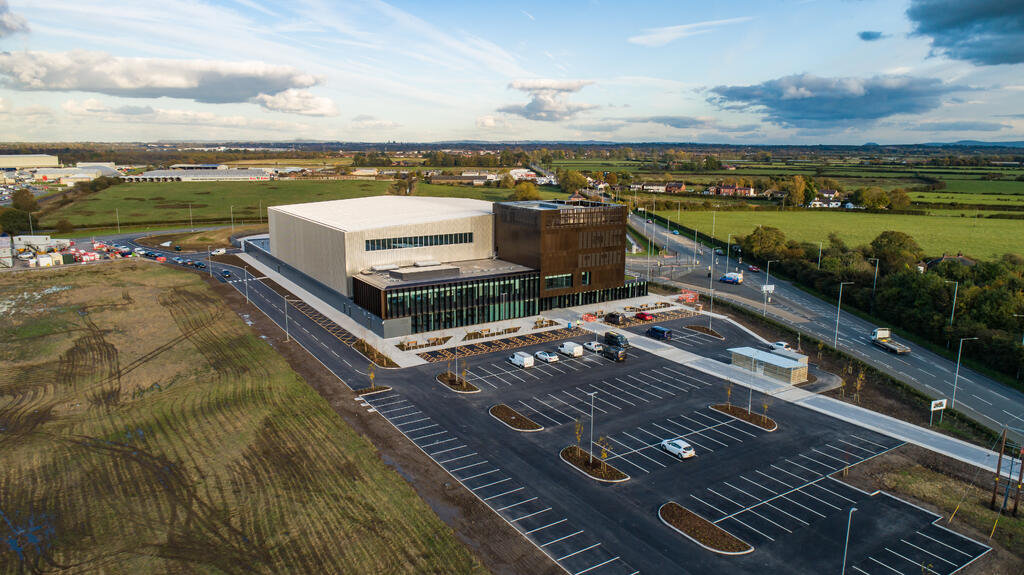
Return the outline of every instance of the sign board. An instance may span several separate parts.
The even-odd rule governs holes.
[[[931,410],[932,412],[946,409],[947,403],[947,399],[938,399],[940,400],[935,400],[931,402]]]
[[[775,284],[769,284],[767,285],[763,285],[761,291],[764,293],[773,293],[775,288]]]

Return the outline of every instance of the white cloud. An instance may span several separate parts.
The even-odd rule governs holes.
[[[524,10],[520,10],[520,12],[532,21],[535,21],[535,17],[530,13]]]
[[[528,119],[542,121],[560,121],[570,119],[579,112],[595,108],[594,104],[572,103],[566,101],[566,94],[578,92],[593,81],[579,80],[527,79],[512,81],[507,87],[529,93],[532,98],[527,104],[519,105],[509,105],[499,108],[497,111],[521,116]]]
[[[510,126],[507,121],[501,118],[491,115],[485,115],[477,118],[475,124],[478,129],[487,130],[506,129]]]
[[[330,98],[316,96],[307,91],[289,89],[274,95],[260,94],[254,100],[268,110],[314,116],[336,116],[339,112],[334,102]]]
[[[203,111],[157,108],[146,106],[125,106],[113,108],[94,98],[81,101],[69,100],[62,105],[63,111],[72,117],[85,118],[93,117],[108,122],[117,122],[162,125],[178,125],[200,127],[278,130],[297,130],[308,129],[307,125],[298,123],[249,118],[241,115],[223,116]]]
[[[400,124],[392,121],[382,120],[370,115],[361,114],[354,117],[351,126],[357,129],[387,129],[400,127]]]
[[[277,94],[293,88],[307,88],[318,84],[320,79],[289,66],[273,65],[260,62],[233,62],[210,60],[184,60],[114,57],[104,52],[77,50],[68,52],[24,52],[0,53],[0,72],[5,88],[28,91],[83,91],[117,96],[149,98],[166,97],[190,99],[200,102],[213,103],[247,102],[263,94]]]
[[[0,97],[0,115],[9,111],[9,104],[4,98]]]
[[[640,45],[654,47],[662,46],[679,39],[710,32],[719,26],[750,21],[751,17],[734,18],[655,28],[644,30],[643,33],[629,38],[629,42]]]
[[[27,23],[24,17],[16,13],[10,12],[7,0],[0,0],[0,39],[20,32],[23,33],[29,30]]]

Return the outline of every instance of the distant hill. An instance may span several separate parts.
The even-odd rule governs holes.
[[[933,146],[937,147],[954,146],[977,147],[1000,147],[1013,148],[1024,147],[1024,141],[990,142],[971,140],[960,140],[960,141],[944,143],[925,143],[920,145],[927,146]]]

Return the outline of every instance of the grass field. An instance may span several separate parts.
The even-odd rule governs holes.
[[[397,472],[382,462],[373,445],[346,425],[324,400],[291,370],[279,354],[232,313],[198,275],[154,264],[127,261],[81,268],[0,274],[0,513],[0,573],[262,573],[483,573],[484,569]]]
[[[269,227],[265,224],[258,225],[236,226],[233,232],[230,226],[213,230],[168,234],[156,234],[135,240],[138,244],[154,247],[164,247],[180,246],[183,251],[203,251],[207,249],[226,248],[233,247],[230,241],[231,235],[254,234],[267,233]],[[160,245],[169,242],[169,246]]]
[[[391,182],[354,180],[336,181],[279,180],[270,182],[169,182],[126,184],[111,187],[56,210],[43,219],[43,225],[52,226],[61,219],[67,219],[76,227],[111,227],[119,218],[122,226],[133,224],[165,224],[169,222],[189,223],[189,204],[194,222],[212,221],[229,222],[233,211],[236,224],[266,221],[265,211],[268,206],[361,197],[385,194]],[[478,198],[491,201],[504,200],[511,192],[504,189],[433,185],[421,181],[416,188],[416,195]],[[547,188],[540,193],[544,198],[565,197],[559,192]]]
[[[975,258],[988,259],[998,257],[1007,252],[1024,255],[1024,220],[985,219],[836,212],[794,211],[775,212],[732,211],[716,213],[715,236],[724,241],[730,233],[736,236],[748,235],[757,225],[777,227],[784,232],[787,238],[810,243],[827,242],[829,233],[836,232],[848,245],[855,246],[869,243],[881,232],[891,230],[902,231],[912,236],[928,255],[962,252]],[[682,211],[679,223],[707,234],[712,232],[712,211]],[[676,222],[676,211],[657,212],[662,216]]]

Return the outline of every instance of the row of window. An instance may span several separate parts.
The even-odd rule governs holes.
[[[572,287],[573,274],[569,273],[567,274],[562,274],[550,276],[545,276],[544,281],[546,290],[563,289]]]
[[[365,241],[365,251],[374,251],[411,248],[473,243],[473,232],[464,232],[462,233],[438,234],[434,235],[376,239],[369,239]]]
[[[608,229],[604,230],[594,230],[582,231],[578,233],[579,243],[579,248],[584,249],[597,248],[610,246],[620,248],[624,247],[625,243],[625,233],[624,229]]]
[[[608,252],[578,254],[578,267],[583,268],[591,268],[623,264],[624,258],[624,252],[617,250]]]
[[[477,307],[500,306],[537,297],[539,293],[537,275],[532,274],[484,279],[456,283],[394,289],[385,291],[386,303],[385,318],[392,318],[418,315]]]

